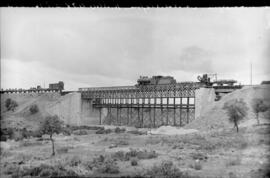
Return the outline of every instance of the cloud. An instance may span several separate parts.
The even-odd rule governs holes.
[[[29,76],[43,70],[46,75],[40,75],[34,80],[42,80],[55,82],[56,78],[65,81],[74,88],[82,86],[104,86],[134,84],[140,75],[174,75],[177,79],[182,80],[186,78],[196,80],[196,75],[204,73],[223,73],[232,77],[240,75],[247,76],[250,61],[254,60],[254,72],[262,68],[262,73],[257,76],[265,76],[269,71],[269,48],[270,44],[269,32],[265,31],[261,21],[262,11],[258,9],[249,10],[237,9],[151,9],[144,10],[140,9],[74,9],[70,10],[62,9],[13,9],[1,10],[1,60],[17,60],[16,64],[4,65],[11,70],[6,70],[5,76],[15,76],[9,72],[16,72],[12,65],[20,65],[24,72],[20,72],[27,84],[31,83]]]
[[[178,69],[186,71],[195,72],[213,72],[213,68],[212,64],[213,58],[212,59],[213,53],[212,55],[210,51],[205,50],[202,48],[195,46],[191,46],[184,49],[176,64],[172,64],[175,66],[175,69]]]

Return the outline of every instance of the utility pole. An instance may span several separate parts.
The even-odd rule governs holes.
[[[252,85],[252,61],[250,64],[250,85]]]

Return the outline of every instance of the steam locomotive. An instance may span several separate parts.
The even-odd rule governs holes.
[[[172,84],[176,84],[176,80],[173,77],[169,76],[163,76],[159,75],[157,76],[153,76],[150,78],[147,76],[140,76],[140,77],[137,81],[137,85],[135,86],[151,85],[159,85]]]

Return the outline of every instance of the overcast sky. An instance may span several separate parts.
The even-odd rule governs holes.
[[[75,90],[80,87],[101,86],[134,85],[139,75],[173,75],[177,81],[197,81],[197,76],[206,73],[217,73],[219,79],[235,79],[244,84],[250,84],[250,62],[253,66],[253,83],[259,83],[263,80],[270,80],[270,8],[209,8],[205,9],[187,8],[165,8],[161,9],[153,8],[131,8],[127,9],[115,8],[16,8],[1,8],[1,88],[28,88],[32,86],[41,85],[47,87],[49,83],[64,81],[66,90]]]

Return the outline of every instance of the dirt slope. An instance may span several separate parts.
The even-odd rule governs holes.
[[[35,93],[33,94],[7,94],[1,95],[1,117],[3,118],[1,121],[1,127],[11,127],[20,128],[25,127],[29,129],[35,129],[43,119],[45,117],[50,114],[55,114],[51,112],[50,108],[56,106],[58,102],[62,99],[66,97],[62,96],[58,93]],[[18,106],[14,112],[8,111],[6,109],[4,103],[7,98],[10,98],[14,100],[18,103]],[[39,112],[35,114],[31,114],[29,110],[30,106],[35,104],[39,107]]]
[[[225,112],[222,108],[224,105],[224,103],[232,99],[243,99],[247,104],[249,108],[248,112],[248,116],[243,121],[240,125],[245,123],[252,119],[254,120],[254,116],[255,116],[251,108],[251,104],[253,99],[256,98],[260,98],[264,99],[264,101],[270,104],[270,85],[258,85],[256,86],[251,86],[242,88],[244,89],[237,90],[231,93],[226,95],[220,100],[206,107],[206,111],[196,120],[195,120],[191,123],[185,126],[185,128],[189,129],[208,130],[220,128],[227,128],[232,127],[232,124],[228,122],[227,116]]]

